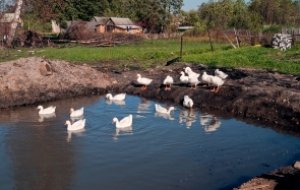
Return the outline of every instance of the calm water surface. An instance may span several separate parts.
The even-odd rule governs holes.
[[[300,157],[300,142],[299,138],[278,133],[270,129],[250,125],[234,119],[225,119],[208,114],[190,111],[177,107],[175,111],[169,116],[155,114],[154,107],[154,102],[132,96],[128,96],[125,103],[106,102],[103,97],[92,97],[52,102],[47,105],[57,105],[56,115],[51,118],[40,118],[35,106],[0,112],[0,189],[70,189],[79,190],[83,189],[128,190],[156,190],[177,189],[181,190],[208,189],[230,189],[235,185],[263,172],[268,172],[283,165],[290,164],[296,159]],[[69,111],[70,107],[78,108],[85,105],[86,130],[79,133],[68,133],[64,124],[69,117]],[[121,118],[133,113],[133,127],[122,131],[116,130],[112,122],[113,117]]]

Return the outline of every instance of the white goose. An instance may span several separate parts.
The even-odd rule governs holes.
[[[81,130],[85,128],[85,124],[86,120],[85,119],[81,119],[77,121],[72,124],[71,123],[68,119],[65,124],[66,126],[67,124],[67,130],[70,131],[76,131]]]
[[[164,80],[163,83],[164,87],[165,85],[165,90],[169,91],[170,89],[171,91],[171,86],[174,82],[173,77],[172,77],[168,75]]]
[[[158,104],[155,104],[155,108],[156,112],[164,114],[170,114],[171,112],[172,111],[176,109],[172,106],[168,108],[170,109],[165,108]]]
[[[204,71],[201,77],[201,80],[206,83],[209,84],[213,83],[212,82],[212,77],[214,76],[210,75],[209,75]]]
[[[130,114],[129,116],[125,117],[121,120],[120,121],[116,118],[117,117],[113,118],[113,123],[116,123],[116,128],[126,128],[132,126],[132,115]]]
[[[205,71],[202,76],[202,80],[207,83],[212,85],[215,87],[212,90],[212,92],[218,93],[220,88],[224,83],[224,80],[217,76],[208,75]]]
[[[123,93],[117,94],[113,96],[111,95],[113,94],[110,93],[106,94],[106,99],[113,101],[124,101],[126,97],[126,93]]]
[[[200,74],[193,71],[192,70],[190,67],[186,67],[185,69],[185,73],[190,77],[194,77],[197,78],[201,75]]]
[[[137,74],[137,83],[143,86],[143,89],[146,89],[148,85],[150,85],[151,84],[153,80],[145,77],[141,77],[141,75],[139,74]]]
[[[78,118],[83,116],[84,112],[84,107],[79,108],[81,109],[75,110],[72,108],[70,108],[70,117],[73,118]]]
[[[228,74],[224,73],[225,72],[218,70],[220,69],[216,69],[215,71],[215,75],[221,78],[222,79],[226,79],[228,76]]]
[[[189,77],[185,75],[185,74],[182,70],[181,72],[180,81],[182,84],[186,84],[189,83]]]
[[[36,108],[40,110],[39,111],[38,113],[41,115],[49,115],[55,113],[56,106],[50,106],[44,109],[43,106],[40,105]]]
[[[196,75],[192,75],[188,77],[188,80],[191,86],[192,87],[196,88],[196,86],[201,82],[198,80],[198,76]]]
[[[184,98],[183,102],[183,106],[191,109],[192,108],[194,103],[192,99],[187,95],[185,95]]]

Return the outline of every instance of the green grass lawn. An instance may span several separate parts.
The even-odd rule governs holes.
[[[100,47],[77,46],[61,48],[28,49],[24,48],[17,50],[0,50],[0,55],[1,61],[16,59],[21,57],[36,56],[41,56],[52,59],[59,59],[69,61],[75,63],[83,63],[92,64],[104,62],[108,62],[113,64],[130,65],[137,65],[142,68],[147,68],[159,65],[165,65],[166,62],[179,56],[180,48],[180,40],[149,40],[140,43],[113,47],[99,48]],[[285,52],[284,52],[270,48],[258,47],[245,47],[238,49],[233,49],[227,44],[214,44],[215,49],[214,53],[210,51],[209,43],[195,40],[185,40],[183,46],[183,54],[182,61],[186,62],[206,64],[210,66],[216,66],[234,68],[250,68],[263,69],[291,74],[300,74],[300,47],[297,46]]]

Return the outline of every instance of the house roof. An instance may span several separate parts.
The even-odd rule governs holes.
[[[107,17],[100,17],[96,16],[92,18],[97,22],[98,25],[103,24],[104,24],[110,19]]]
[[[135,25],[129,18],[125,18],[115,17],[110,17],[110,18],[115,24],[116,25]]]

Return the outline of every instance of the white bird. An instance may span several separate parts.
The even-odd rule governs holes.
[[[152,83],[152,79],[147,78],[145,77],[141,77],[141,75],[139,74],[137,74],[137,83],[141,85],[142,85],[144,90],[148,88],[146,87]]]
[[[39,111],[38,113],[41,115],[49,115],[55,113],[56,106],[50,106],[44,109],[43,106],[40,105],[36,108],[40,110]]]
[[[213,83],[212,82],[212,77],[214,76],[210,75],[209,75],[204,71],[201,77],[201,80],[206,83],[209,84]]]
[[[132,126],[132,115],[130,114],[129,116],[125,117],[121,120],[120,121],[116,118],[117,117],[113,118],[113,123],[116,123],[116,128],[126,128]]]
[[[215,75],[221,78],[222,79],[226,79],[228,76],[228,74],[224,73],[225,72],[218,70],[220,69],[216,69],[215,71]]]
[[[79,108],[81,109],[75,110],[72,108],[70,108],[70,117],[73,118],[78,118],[82,116],[83,116],[84,112],[84,107]]]
[[[70,131],[76,131],[81,130],[85,128],[85,124],[86,120],[85,119],[81,119],[77,121],[72,124],[71,123],[68,119],[65,124],[66,126],[67,124],[67,130]]]
[[[180,82],[184,84],[187,84],[189,81],[189,77],[185,75],[186,74],[182,71],[181,70]]]
[[[192,70],[190,67],[186,67],[185,69],[185,73],[190,77],[194,77],[197,78],[201,75],[200,74],[193,71]]]
[[[109,93],[107,94],[106,95],[106,99],[113,101],[124,101],[126,97],[126,93],[117,94],[113,96],[111,95],[113,94]]]
[[[224,84],[224,80],[217,76],[208,75],[205,71],[202,76],[202,80],[207,83],[212,85],[215,87],[212,89],[212,93],[213,92],[217,93],[222,85]]]
[[[164,80],[163,83],[164,86],[165,84],[165,90],[171,90],[171,86],[174,82],[173,77],[172,77],[168,75]]]
[[[184,96],[183,106],[191,109],[192,108],[194,103],[192,99],[187,95]]]
[[[164,114],[170,114],[171,112],[172,111],[176,109],[172,106],[168,108],[170,109],[165,108],[158,104],[155,104],[155,108],[156,112]]]
[[[200,82],[198,79],[197,75],[191,75],[193,76],[189,76],[188,79],[189,82],[191,86],[192,87],[196,88],[196,87]]]

